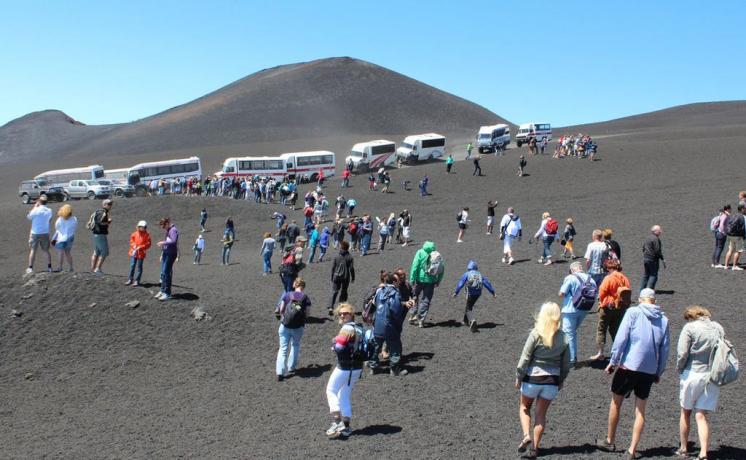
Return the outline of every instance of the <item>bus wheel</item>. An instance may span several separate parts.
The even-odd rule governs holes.
[[[142,187],[137,187],[136,190],[135,195],[139,197],[143,197],[147,196],[147,193],[146,189]]]

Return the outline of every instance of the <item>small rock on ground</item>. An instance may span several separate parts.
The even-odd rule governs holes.
[[[135,309],[136,308],[140,305],[140,302],[136,300],[135,300],[125,303],[125,306],[129,308]]]

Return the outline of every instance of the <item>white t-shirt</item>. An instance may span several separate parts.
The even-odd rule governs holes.
[[[468,212],[464,210],[462,210],[460,214],[461,214],[461,218],[459,222],[460,224],[464,224],[464,225],[468,223]]]
[[[608,249],[604,242],[595,241],[588,244],[584,257],[591,262],[588,270],[589,274],[599,274],[604,272],[603,262],[607,255]]]
[[[52,239],[61,242],[65,242],[74,237],[76,232],[77,224],[77,219],[75,216],[71,216],[67,219],[60,217],[56,220],[55,227],[56,232]]]
[[[520,218],[513,219],[513,216],[510,214],[505,214],[501,220],[500,228],[506,228],[505,232],[506,236],[517,237],[522,228]]]
[[[205,242],[204,238],[197,238],[197,240],[195,242],[196,245],[198,250],[202,251],[205,247]]]
[[[35,207],[27,214],[27,219],[31,221],[31,234],[37,235],[48,234],[50,233],[50,223],[53,211],[44,205],[39,206]]]

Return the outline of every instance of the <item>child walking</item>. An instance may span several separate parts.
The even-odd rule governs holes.
[[[138,222],[136,229],[130,236],[130,248],[129,252],[130,260],[130,270],[126,285],[139,286],[141,281],[142,269],[147,250],[151,247],[151,239],[147,229],[147,222],[143,220]]]
[[[487,278],[478,271],[477,263],[473,260],[469,260],[467,267],[467,271],[463,274],[454,291],[453,297],[457,297],[462,288],[466,287],[467,298],[463,320],[463,324],[470,327],[472,333],[478,332],[477,323],[474,317],[473,310],[474,305],[481,295],[483,286],[492,294],[493,298],[497,298],[493,287]]]
[[[576,257],[574,253],[573,246],[574,238],[576,234],[576,231],[574,227],[572,218],[568,218],[566,221],[566,226],[563,233],[563,239],[562,241],[563,249],[562,253],[563,257],[575,259]]]
[[[199,234],[195,242],[193,247],[194,251],[194,258],[193,265],[199,265],[201,261],[201,257],[205,247],[205,241],[202,234]]]

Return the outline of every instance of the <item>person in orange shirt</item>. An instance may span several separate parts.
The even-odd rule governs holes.
[[[130,246],[129,255],[131,260],[129,276],[126,285],[139,286],[141,279],[143,262],[146,256],[146,252],[151,246],[151,239],[147,229],[147,222],[143,220],[138,222],[136,230],[130,235]]]
[[[603,262],[608,274],[603,280],[599,288],[599,308],[597,334],[596,338],[598,349],[598,353],[589,359],[593,360],[604,360],[604,352],[607,330],[613,342],[626,310],[631,305],[631,293],[629,280],[621,271],[621,264],[619,260],[609,258]]]

